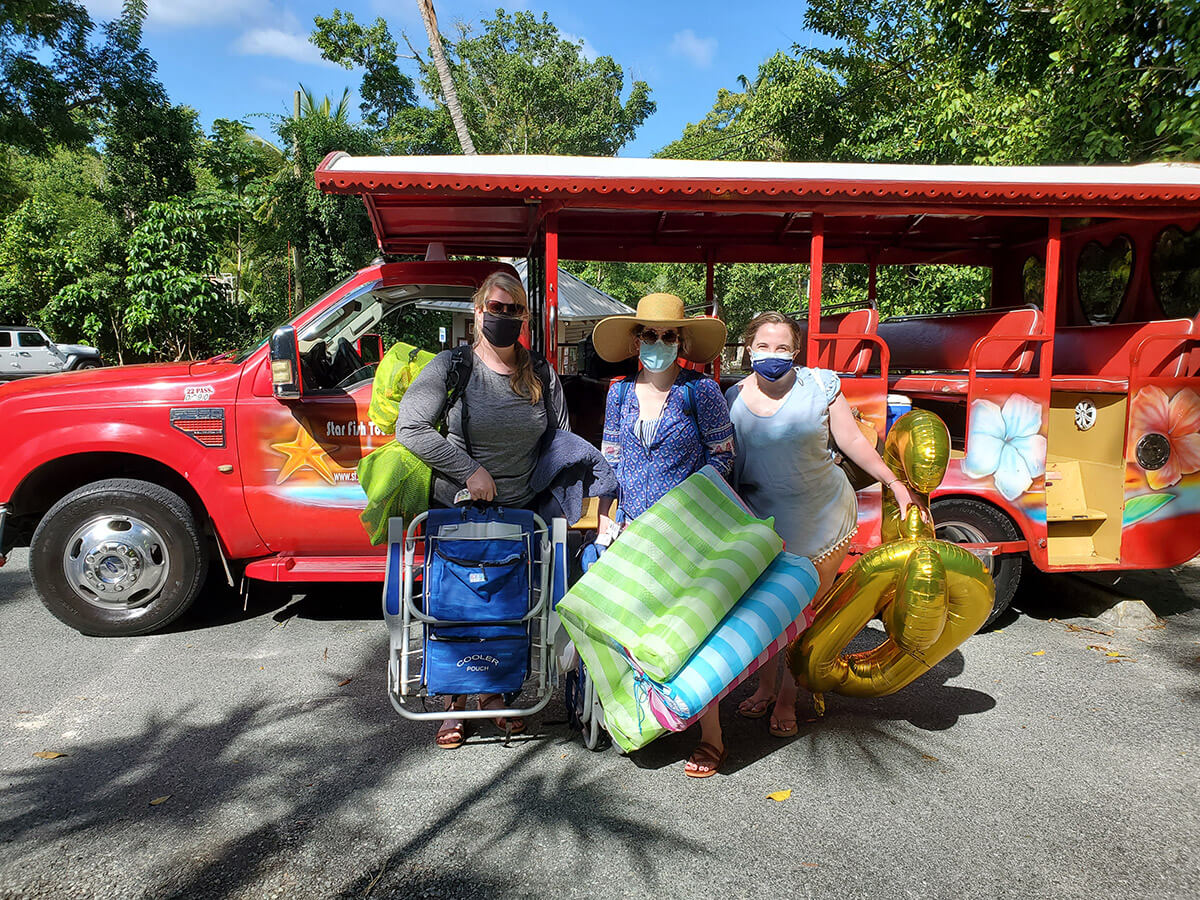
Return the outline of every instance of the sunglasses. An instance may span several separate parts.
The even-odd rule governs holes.
[[[663,343],[670,344],[674,344],[678,342],[680,337],[679,332],[672,330],[668,330],[660,332],[653,329],[643,328],[637,335],[639,341],[646,344],[656,343],[661,339]]]
[[[484,303],[485,312],[495,315],[510,317],[520,317],[525,315],[526,311],[526,307],[520,304],[512,303],[507,303],[495,300],[489,300]]]

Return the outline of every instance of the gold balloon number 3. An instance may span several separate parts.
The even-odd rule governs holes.
[[[788,648],[788,663],[798,682],[813,693],[818,710],[824,708],[820,695],[826,691],[861,697],[881,696],[898,691],[929,670],[980,628],[992,610],[996,588],[981,560],[960,546],[934,538],[934,526],[915,505],[902,517],[893,494],[884,488],[882,544],[864,555],[839,578],[817,609],[812,625]],[[942,482],[948,464],[950,449],[949,433],[941,419],[927,410],[913,410],[897,420],[888,434],[883,457],[888,466],[928,506],[928,494]],[[871,650],[845,655],[846,646],[877,614],[882,620],[888,638]]]

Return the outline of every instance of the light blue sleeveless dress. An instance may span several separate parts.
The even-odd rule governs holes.
[[[846,544],[857,530],[857,505],[855,492],[829,449],[829,406],[840,392],[840,379],[832,371],[797,367],[795,383],[774,414],[762,417],[751,411],[740,397],[741,385],[735,385],[726,392],[736,443],[734,478],[739,493],[757,516],[775,518],[774,526],[790,552],[819,561]]]

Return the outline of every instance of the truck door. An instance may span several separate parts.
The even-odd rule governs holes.
[[[264,352],[251,359],[237,408],[237,431],[246,503],[258,531],[272,551],[310,557],[351,556],[381,553],[383,548],[371,548],[359,516],[367,502],[357,479],[357,465],[363,456],[394,438],[374,425],[368,414],[375,367],[359,355],[358,341],[365,335],[382,334],[385,350],[400,340],[437,353],[441,328],[449,335],[461,332],[474,288],[498,263],[420,263],[390,264],[360,276],[339,288],[340,293],[296,325],[304,390],[301,399],[282,401],[272,395],[269,360]]]

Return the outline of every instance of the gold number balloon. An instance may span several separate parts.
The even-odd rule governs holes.
[[[881,545],[866,554],[841,576],[818,606],[812,625],[788,648],[788,663],[798,682],[813,692],[818,710],[824,708],[819,695],[830,691],[852,696],[882,696],[899,690],[927,671],[978,630],[993,609],[995,587],[979,558],[955,544],[935,539],[933,527],[914,505],[903,518],[893,494],[885,488]],[[912,410],[894,423],[885,443],[884,462],[925,502],[944,477],[949,458],[950,438],[942,420],[927,410]],[[882,619],[888,638],[874,649],[847,655],[842,651],[876,614]]]

